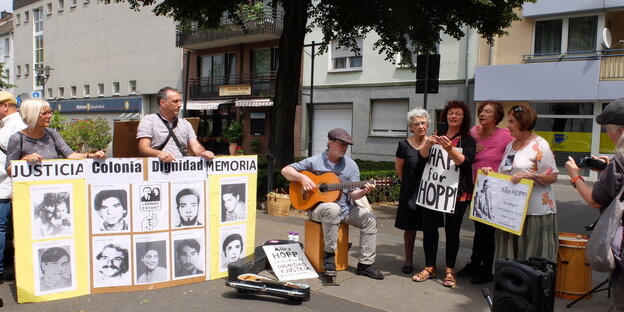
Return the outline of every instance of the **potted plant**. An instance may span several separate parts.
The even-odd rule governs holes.
[[[224,133],[224,137],[230,145],[229,148],[230,155],[236,155],[236,149],[237,145],[241,142],[243,135],[243,123],[236,121],[232,121],[227,128]]]

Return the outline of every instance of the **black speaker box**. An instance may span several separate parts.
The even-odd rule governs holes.
[[[513,261],[502,259],[496,260],[495,268],[494,293],[493,298],[492,311],[497,312],[518,312],[522,311],[539,312],[553,311],[554,307],[554,293],[556,274],[556,264],[543,258],[532,258],[528,261]]]

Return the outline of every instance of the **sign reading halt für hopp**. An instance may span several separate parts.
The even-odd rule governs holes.
[[[459,175],[459,169],[450,157],[448,153],[439,145],[435,145],[431,148],[428,161],[424,169],[421,181],[418,187],[417,204],[430,209],[447,213],[454,213],[455,205],[457,194]],[[456,148],[461,154],[462,148]]]

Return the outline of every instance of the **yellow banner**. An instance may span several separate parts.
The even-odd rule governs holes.
[[[550,145],[551,149],[554,151],[581,152],[585,152],[589,153],[591,150],[591,132],[560,132],[538,131],[534,131],[539,135],[543,137]]]

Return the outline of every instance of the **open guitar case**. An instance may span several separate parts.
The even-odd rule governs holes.
[[[262,246],[257,246],[253,255],[251,255],[228,264],[228,278],[224,285],[235,288],[242,293],[255,293],[275,296],[297,301],[306,301],[310,299],[310,287],[306,284],[290,282],[283,282],[256,274],[271,267],[263,248],[263,246],[270,245],[290,244],[294,241],[286,240],[269,240]],[[299,245],[303,248],[303,244],[299,241]]]

